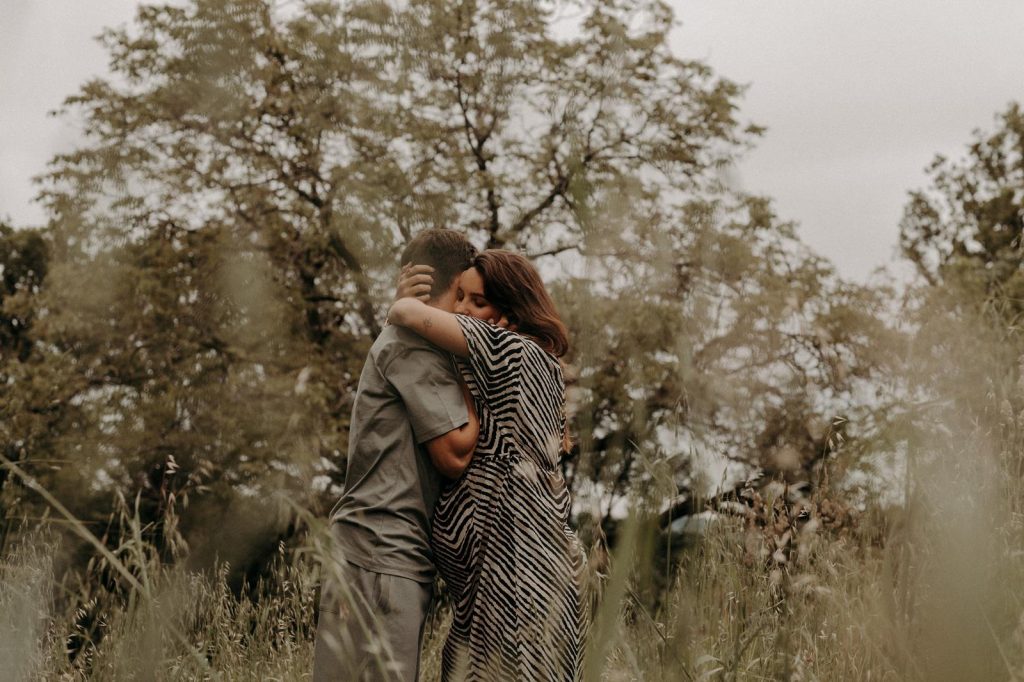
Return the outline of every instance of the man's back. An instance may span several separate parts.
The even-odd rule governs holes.
[[[360,378],[352,414],[345,491],[332,513],[334,533],[348,561],[367,570],[404,577],[420,582],[430,582],[435,574],[429,543],[429,526],[441,481],[422,446],[424,442],[465,425],[469,421],[463,395],[450,357],[407,329],[390,325],[381,332],[370,350]]]
[[[479,433],[476,417],[471,422],[467,400],[450,357],[406,329],[387,327],[375,340],[362,372],[352,412],[345,489],[332,514],[332,531],[337,541],[323,558],[322,589],[314,651],[313,674],[314,682],[380,680],[415,682],[418,676],[420,644],[432,593],[434,570],[429,542],[430,522],[441,483],[432,461],[469,454]],[[470,266],[477,252],[461,232],[445,229],[426,229],[413,236],[401,254],[403,268],[428,268],[431,275],[418,274],[419,281],[401,296],[429,297],[431,306],[450,312],[454,309],[460,275]]]

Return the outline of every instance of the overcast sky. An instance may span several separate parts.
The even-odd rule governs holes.
[[[705,59],[722,75],[749,86],[740,115],[769,129],[738,169],[742,189],[774,197],[779,217],[799,223],[801,236],[811,247],[834,262],[843,275],[863,281],[875,267],[893,262],[899,219],[908,190],[925,186],[924,168],[937,152],[959,157],[975,128],[992,128],[994,115],[1014,99],[1024,102],[1024,0],[672,0],[681,26],[673,35],[673,45],[679,55]],[[131,20],[136,0],[0,0],[0,213],[19,226],[41,224],[44,214],[31,200],[36,191],[30,182],[54,153],[72,148],[77,137],[74,126],[45,115],[88,77],[105,73],[106,55],[92,39],[102,28]]]

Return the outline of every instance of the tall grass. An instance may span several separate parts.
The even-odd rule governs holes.
[[[962,494],[937,507],[923,500],[911,515],[900,509],[883,545],[877,542],[882,527],[839,535],[805,524],[787,565],[766,564],[762,547],[771,534],[750,519],[722,518],[693,546],[682,552],[669,587],[652,598],[639,582],[644,530],[641,519],[625,525],[612,559],[592,633],[588,678],[595,680],[991,680],[1019,678],[1024,667],[1024,635],[1018,624],[1024,575],[1021,548],[1007,547],[1005,531],[978,527],[977,511],[964,507],[979,501],[960,487]],[[66,654],[67,639],[82,630],[82,613],[95,606],[95,593],[87,601],[69,599],[67,611],[53,611],[53,545],[35,541],[20,543],[2,562],[0,588],[0,667],[9,679],[167,679],[302,680],[310,676],[317,567],[310,553],[281,552],[271,580],[260,581],[239,593],[230,588],[226,566],[212,575],[154,563],[147,568],[152,596],[109,599],[98,613],[100,639],[88,642],[73,661]],[[438,680],[440,647],[449,618],[443,605],[431,617],[424,648],[423,680]]]
[[[821,488],[805,499],[781,485],[769,485],[729,504],[700,537],[692,539],[665,564],[664,539],[651,519],[635,516],[620,524],[609,560],[592,559],[596,604],[588,654],[587,680],[889,680],[1024,680],[1024,509],[1020,469],[1024,456],[1024,416],[1004,407],[997,433],[948,411],[936,414],[929,429],[910,439],[903,479],[885,483],[905,492],[897,501],[868,498],[857,516],[842,513],[844,493]],[[225,564],[213,572],[190,570],[184,560],[172,564],[147,545],[137,524],[118,547],[96,556],[86,574],[62,573],[60,536],[37,529],[23,533],[0,562],[0,668],[4,679],[302,680],[310,676],[320,563],[332,552],[323,523],[297,512],[304,530],[290,546],[283,546],[264,575],[238,588]],[[438,680],[441,645],[451,617],[442,598],[430,617],[423,653],[422,680]],[[124,505],[122,525],[133,528],[132,507]]]
[[[958,423],[947,412],[945,426],[913,440],[906,477],[905,496],[901,502],[887,508],[876,502],[855,523],[829,528],[821,522],[831,502],[829,491],[821,491],[811,500],[766,499],[737,518],[721,518],[694,548],[682,554],[674,580],[653,611],[626,592],[611,639],[617,643],[604,660],[591,660],[608,680],[910,680],[931,681],[1023,679],[1024,675],[1024,553],[1021,507],[1022,480],[1014,471],[1024,451],[999,450],[1024,432],[1024,426],[1011,423],[998,442],[976,424]],[[788,507],[806,505],[809,512],[795,523]],[[776,551],[783,543],[791,547],[786,553]]]

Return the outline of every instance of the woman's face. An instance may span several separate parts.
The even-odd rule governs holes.
[[[498,321],[501,317],[501,311],[487,300],[484,294],[484,281],[479,271],[475,268],[469,268],[460,275],[459,282],[456,294],[455,313],[470,316],[478,319]]]

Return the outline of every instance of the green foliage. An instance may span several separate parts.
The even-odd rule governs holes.
[[[41,191],[51,219],[43,230],[0,229],[0,428],[5,462],[0,471],[0,630],[0,662],[50,678],[299,678],[310,666],[316,562],[325,554],[309,517],[323,517],[341,482],[353,385],[393,287],[395,257],[403,242],[423,227],[456,226],[482,247],[515,248],[535,258],[571,328],[569,397],[577,446],[564,468],[580,505],[581,534],[614,539],[610,553],[596,540],[590,555],[598,612],[588,674],[595,679],[1007,679],[1024,671],[1018,595],[1024,585],[1021,478],[1024,465],[1019,320],[1024,118],[1016,105],[1002,114],[997,132],[978,136],[964,162],[936,161],[931,189],[911,195],[900,244],[923,278],[896,311],[894,289],[851,285],[802,245],[768,200],[731,191],[722,172],[761,132],[736,115],[741,88],[669,50],[672,15],[664,2],[572,2],[579,24],[567,31],[561,2],[411,0],[406,4],[194,0],[181,6],[142,6],[131,27],[104,33],[113,75],[84,85],[66,106],[82,117],[86,139],[79,149],[55,158]],[[722,514],[700,539],[681,537],[674,519],[703,508],[704,464],[719,458],[750,479],[707,502]],[[424,658],[426,678],[434,677],[447,613],[435,612]],[[42,521],[59,530],[45,553],[29,529]],[[615,515],[629,505],[632,520],[616,528]],[[842,500],[860,486],[855,507]]]
[[[587,268],[561,288],[575,337],[580,378],[572,396],[580,419],[582,475],[610,494],[600,512],[609,517],[616,497],[645,492],[652,467],[668,470],[668,482],[653,495],[656,505],[676,491],[689,499],[686,510],[699,509],[689,491],[706,485],[691,478],[702,461],[726,458],[741,470],[791,482],[816,483],[826,462],[831,462],[836,443],[830,439],[829,418],[842,413],[857,424],[872,413],[862,394],[896,359],[892,356],[893,336],[882,319],[887,306],[886,291],[842,282],[827,263],[807,251],[794,237],[791,225],[777,222],[766,201],[750,197],[717,197],[687,201],[676,219],[635,230],[616,234],[629,212],[611,213],[604,243],[591,249]],[[850,460],[842,465],[852,469],[868,463]]]
[[[965,158],[954,162],[940,156],[930,165],[932,187],[912,193],[901,224],[901,243],[905,256],[915,265],[921,280],[908,294],[907,316],[918,328],[913,345],[913,389],[919,397],[928,400],[950,400],[995,433],[1003,422],[1004,402],[1015,412],[1024,407],[1019,394],[1020,359],[1024,354],[1024,337],[1020,335],[1022,240],[1024,232],[1024,114],[1018,104],[1011,104],[998,118],[998,128],[992,133],[976,132]]]
[[[895,482],[888,494],[892,516],[885,535],[889,564],[884,577],[895,598],[886,611],[905,634],[893,638],[902,676],[911,679],[1016,679],[1020,674],[1020,605],[1016,597],[1022,575],[1020,522],[1022,461],[1019,420],[1024,406],[1020,364],[1024,351],[1018,325],[1021,218],[1024,214],[1024,166],[1022,160],[1024,122],[1018,105],[1011,105],[999,118],[999,128],[992,134],[977,133],[964,160],[953,162],[939,156],[931,166],[932,186],[911,194],[901,225],[901,247],[921,278],[907,289],[900,312],[908,333],[896,381],[879,387],[880,403],[874,423],[878,430],[865,442]]]
[[[1019,315],[1022,283],[1020,272],[1021,256],[1021,235],[1024,230],[1024,111],[1014,102],[998,118],[999,127],[992,133],[977,132],[965,159],[952,162],[941,155],[935,159],[929,169],[933,185],[929,190],[913,192],[901,225],[901,246],[906,257],[913,262],[919,274],[931,285],[960,289],[970,297],[982,300],[992,295],[1010,304],[1004,312],[1008,322],[1014,325]]]
[[[44,237],[36,230],[16,230],[0,222],[0,275],[2,282],[0,289],[0,345],[5,355],[12,354],[21,362],[26,360],[31,347],[28,334],[34,316],[33,299],[46,276],[49,264],[49,255]]]
[[[17,518],[40,519],[52,511],[38,490],[49,490],[109,553],[140,546],[136,571],[176,561],[192,569],[230,561],[233,588],[275,556],[280,538],[293,538],[296,507],[322,516],[339,491],[347,446],[347,424],[358,371],[392,293],[397,251],[418,230],[439,225],[462,229],[481,247],[518,249],[536,260],[571,328],[570,397],[577,447],[564,467],[591,528],[598,537],[625,500],[641,509],[699,510],[704,462],[725,458],[742,472],[814,488],[826,471],[869,467],[868,453],[851,448],[836,456],[845,414],[858,429],[872,413],[864,395],[893,363],[894,336],[881,319],[892,293],[845,283],[774,215],[769,200],[732,192],[722,172],[761,132],[737,117],[742,88],[668,49],[673,16],[663,1],[573,3],[580,23],[566,31],[561,4],[502,0],[278,3],[267,0],[194,0],[181,5],[143,5],[131,26],[103,34],[113,75],[87,83],[66,102],[65,113],[81,116],[86,140],[77,150],[55,157],[40,192],[51,219],[42,232],[0,232],[4,278],[0,417],[5,455],[42,488],[0,470],[5,542]],[[73,650],[87,651],[99,621],[132,599],[136,587],[95,564],[103,550],[68,542],[68,564],[83,582],[68,591],[88,616]],[[115,632],[158,632],[129,607]],[[96,649],[88,666],[117,676],[117,655]]]
[[[759,131],[736,121],[737,85],[717,78],[705,64],[677,59],[667,47],[672,15],[661,2],[586,4],[578,32],[563,38],[553,29],[554,6],[518,2],[410,3],[398,10],[378,3],[315,3],[298,10],[256,0],[196,1],[184,6],[142,6],[132,27],[103,34],[114,77],[88,82],[66,105],[84,119],[85,145],[55,159],[41,195],[52,216],[45,235],[52,250],[46,289],[39,294],[32,377],[15,383],[19,413],[33,415],[10,436],[38,467],[54,456],[74,462],[36,472],[78,514],[99,522],[113,493],[143,497],[147,518],[157,523],[165,497],[178,505],[189,542],[217,545],[201,530],[272,489],[291,489],[309,505],[327,505],[341,478],[352,389],[392,285],[394,258],[401,243],[419,228],[444,225],[461,227],[482,246],[520,249],[537,258],[573,325],[577,346],[580,452],[570,474],[598,482],[608,510],[636,478],[637,443],[654,443],[664,493],[689,490],[692,445],[758,465],[764,452],[748,447],[766,407],[799,404],[807,415],[830,408],[816,397],[824,387],[869,373],[849,337],[860,318],[823,332],[816,318],[835,315],[827,297],[852,296],[869,315],[874,301],[838,282],[827,266],[805,252],[763,199],[730,196],[716,175]],[[821,458],[820,443],[804,438],[801,456],[808,463]],[[327,494],[318,500],[309,490],[314,474]],[[806,352],[825,333],[831,349]],[[813,372],[813,391],[795,372]]]

